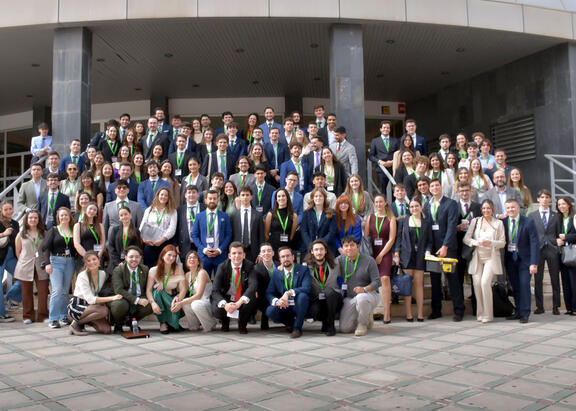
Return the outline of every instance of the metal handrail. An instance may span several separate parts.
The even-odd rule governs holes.
[[[372,162],[368,159],[366,169],[367,167],[367,175],[368,181],[367,188],[368,190],[372,189],[372,193],[380,194],[382,190],[378,186],[374,181],[372,171]],[[390,182],[391,186],[396,185],[396,181],[386,168],[380,165],[377,166],[380,168],[388,178]],[[387,198],[391,198],[391,193],[390,186],[388,186],[388,192],[384,194],[386,194]],[[370,150],[368,150],[368,157],[370,154]]]
[[[550,173],[550,185],[553,201],[556,201],[557,194],[572,196],[572,197],[576,196],[576,156],[572,155],[546,154],[543,156],[549,161]],[[571,178],[556,178],[556,171],[555,167],[559,167],[562,171],[568,172]],[[559,184],[557,183],[572,183],[572,192],[570,192]],[[559,160],[571,160],[571,168]]]
[[[31,168],[29,168],[15,180],[5,189],[0,193],[0,201],[7,197],[10,192],[13,191],[16,193],[14,197],[14,201],[16,201],[17,190],[17,186],[25,179],[31,174]],[[44,163],[48,156],[46,155],[39,158],[37,163]],[[21,213],[14,219],[18,220],[22,217],[23,213]]]

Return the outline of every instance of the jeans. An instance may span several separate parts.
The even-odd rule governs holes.
[[[8,271],[12,275],[13,275],[17,261],[13,251],[12,247],[8,247],[7,253],[2,264],[0,267],[0,287],[1,287],[4,277],[4,270]],[[11,299],[15,301],[21,300],[21,291],[20,282],[16,281],[12,286],[10,290],[9,289],[6,295],[6,298]],[[0,288],[0,317],[6,315],[4,295],[3,288]],[[9,298],[12,296],[14,298]]]
[[[61,320],[67,318],[67,307],[70,287],[74,271],[74,260],[75,259],[57,256],[51,256],[50,261],[53,271],[50,275],[50,281],[52,290],[50,295],[49,320],[52,321]]]

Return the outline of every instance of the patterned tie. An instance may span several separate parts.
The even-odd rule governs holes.
[[[401,212],[400,210],[400,215],[403,216],[405,215],[405,207],[404,203],[402,203],[400,204]]]
[[[510,242],[513,244],[517,244],[516,237],[513,237],[514,233],[514,228],[516,224],[516,219],[512,219],[511,221],[510,234]],[[516,250],[512,252],[513,261],[517,261],[518,257],[517,250]]]
[[[469,213],[469,207],[468,203],[465,203],[465,218],[466,216],[469,222],[471,219],[471,217]]]
[[[224,174],[226,174],[225,171],[226,170],[225,155],[220,155],[221,161],[221,172]]]
[[[315,168],[319,166],[320,162],[320,157],[319,159],[320,154],[317,152],[315,152]]]
[[[242,296],[242,289],[239,266],[238,268],[237,266],[235,269],[235,276],[234,281],[235,287],[237,287],[235,291],[234,301],[239,301]]]
[[[545,229],[547,229],[548,222],[547,219],[547,213],[548,212],[544,211],[542,213],[542,222],[543,224]]]

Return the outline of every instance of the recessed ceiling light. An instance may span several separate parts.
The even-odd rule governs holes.
[[[260,83],[259,82],[258,80],[254,80],[253,82],[252,80],[252,84],[256,85]]]
[[[394,44],[395,42],[395,40],[393,39],[390,39],[386,40],[386,43],[389,44]]]
[[[35,97],[31,94],[27,94],[26,97],[28,98],[30,98]]]
[[[163,55],[167,58],[172,58],[173,56],[173,54],[171,53],[166,53]]]
[[[376,78],[383,78],[384,76],[384,74],[380,74],[382,73],[378,74],[377,73]]]
[[[242,48],[238,48],[234,51],[237,53],[244,53],[245,50]]]
[[[316,77],[315,76],[314,81],[318,81],[322,79],[320,77]]]
[[[36,68],[41,66],[39,65],[41,64],[36,63],[32,63],[31,66],[32,67]]]
[[[140,91],[143,89],[138,87],[133,89],[136,91]]]
[[[310,47],[314,49],[319,47],[319,44],[315,43],[311,43],[310,46]]]
[[[199,86],[199,84],[193,84],[192,87],[194,88],[198,88]]]
[[[444,76],[446,76],[450,74],[450,72],[448,71],[442,71],[440,74]]]
[[[99,62],[105,62],[105,59],[103,58],[97,58],[96,61]]]
[[[461,53],[465,51],[465,48],[460,47],[456,49],[456,52]]]

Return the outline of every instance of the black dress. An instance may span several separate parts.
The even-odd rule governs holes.
[[[272,219],[270,228],[269,241],[277,256],[279,247],[286,246],[292,247],[291,241],[289,239],[292,229],[293,221],[292,216],[288,216],[288,208],[280,209],[278,211],[283,221],[287,221],[286,229],[285,234],[280,221],[276,213],[271,210],[272,215]],[[280,241],[285,239],[284,235],[288,236],[288,241]]]
[[[425,270],[425,251],[424,247],[419,247],[416,251],[415,246],[419,243],[418,238],[416,227],[409,227],[409,232],[411,244],[414,244],[411,251],[410,260],[406,268],[407,269],[421,270]],[[421,231],[419,235],[424,235]]]

